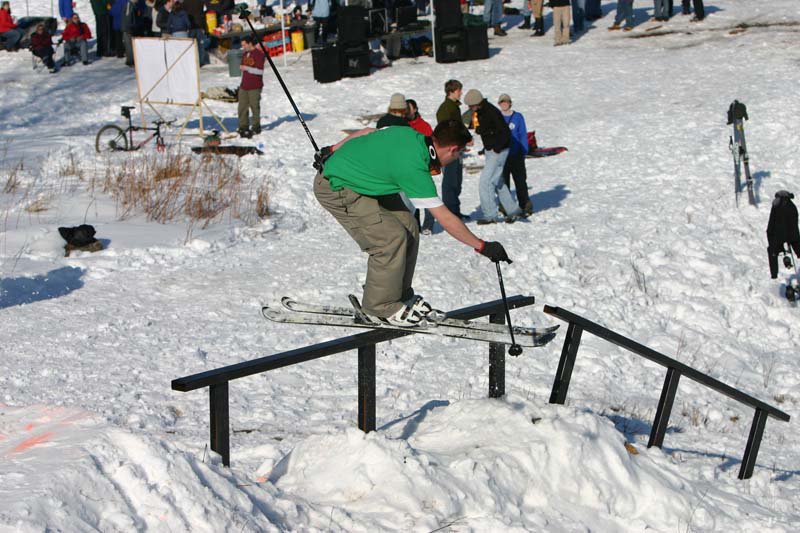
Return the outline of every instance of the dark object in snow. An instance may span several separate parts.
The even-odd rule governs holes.
[[[96,232],[94,226],[85,224],[75,227],[59,227],[58,230],[63,239],[68,242],[65,246],[65,256],[68,257],[73,250],[96,252],[103,249],[101,242],[94,237]]]
[[[733,134],[729,139],[729,148],[733,156],[734,162],[735,191],[736,203],[738,207],[739,194],[742,188],[741,181],[741,163],[744,164],[746,186],[748,193],[748,200],[751,205],[757,205],[757,200],[755,196],[753,180],[750,172],[749,163],[749,156],[746,145],[744,131],[744,120],[749,120],[745,105],[735,99],[729,107],[727,115],[727,125],[733,125]]]
[[[207,145],[203,146],[192,147],[193,153],[199,153],[208,154],[206,153],[229,155],[236,155],[237,157],[241,157],[252,154],[259,155],[263,155],[263,152],[257,148],[252,146],[222,146]]]
[[[794,271],[793,275],[786,281],[785,297],[791,302],[797,302],[800,298],[800,274],[797,270],[797,259],[800,255],[800,231],[798,227],[798,211],[792,200],[795,196],[787,191],[783,190],[777,192],[773,201],[767,229],[769,266],[772,279],[777,278],[779,265],[778,260],[779,255],[783,254],[783,263],[786,268]]]

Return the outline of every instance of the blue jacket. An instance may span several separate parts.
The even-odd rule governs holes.
[[[114,0],[109,13],[112,19],[112,28],[116,31],[121,31],[122,21],[123,16],[126,4],[128,3],[128,0]]]
[[[504,119],[508,125],[511,132],[511,142],[509,152],[509,156],[522,154],[527,155],[529,148],[526,125],[524,118],[520,113],[513,111],[511,115],[507,115],[503,114]]]

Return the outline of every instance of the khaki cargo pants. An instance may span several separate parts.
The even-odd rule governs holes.
[[[249,114],[252,114],[252,129],[256,130],[260,130],[260,102],[262,89],[244,90],[240,88],[238,94],[238,127],[241,131],[250,129],[250,119]]]
[[[376,197],[365,196],[344,188],[339,191],[332,191],[327,180],[318,173],[314,181],[314,194],[322,206],[331,214],[363,251],[369,254],[367,275],[362,300],[362,308],[370,315],[387,318],[402,308],[403,302],[414,295],[412,284],[419,244],[419,228],[414,216],[405,206],[399,194]]]

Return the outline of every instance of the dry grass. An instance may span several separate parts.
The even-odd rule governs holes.
[[[139,212],[144,213],[149,220],[164,223],[188,219],[190,226],[206,227],[211,223],[227,216],[231,219],[240,219],[248,223],[269,216],[269,195],[264,183],[258,186],[254,195],[244,185],[238,158],[216,155],[208,155],[198,159],[178,151],[159,154],[134,154],[121,161],[109,162],[102,183],[102,191],[109,194],[117,201],[119,216],[125,218]]]
[[[49,199],[44,197],[39,197],[34,200],[27,205],[24,209],[26,213],[32,214],[36,214],[41,213],[49,209]]]
[[[58,173],[59,177],[75,177],[83,181],[86,172],[79,162],[74,153],[70,150],[64,162],[60,165]]]
[[[3,189],[3,193],[10,194],[15,193],[18,189],[20,185],[20,174],[24,168],[22,160],[20,162],[9,169],[5,182]]]

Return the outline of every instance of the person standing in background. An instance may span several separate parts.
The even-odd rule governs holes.
[[[554,46],[558,46],[570,43],[570,19],[571,13],[570,4],[570,0],[550,0],[550,4],[553,11],[554,39]]]
[[[498,100],[498,104],[511,133],[511,142],[508,155],[503,170],[503,179],[506,186],[510,188],[510,180],[513,178],[517,200],[523,216],[527,217],[533,213],[533,206],[528,194],[527,173],[525,163],[526,157],[529,149],[528,136],[525,120],[522,114],[511,109],[512,101],[508,94],[501,94]]]
[[[260,47],[256,46],[257,41],[251,34],[242,39],[242,47],[244,51],[241,62],[242,78],[238,93],[238,132],[240,136],[248,138],[261,133],[260,120],[260,102],[263,85],[263,78],[265,57]]]
[[[463,172],[461,157],[459,156],[442,168],[442,201],[449,210],[463,220],[469,220],[469,216],[462,213],[460,207],[460,194],[462,190]],[[448,120],[454,120],[461,121],[460,100],[463,89],[462,82],[452,79],[445,83],[444,88],[446,96],[443,102],[439,107],[436,114],[437,125]]]

